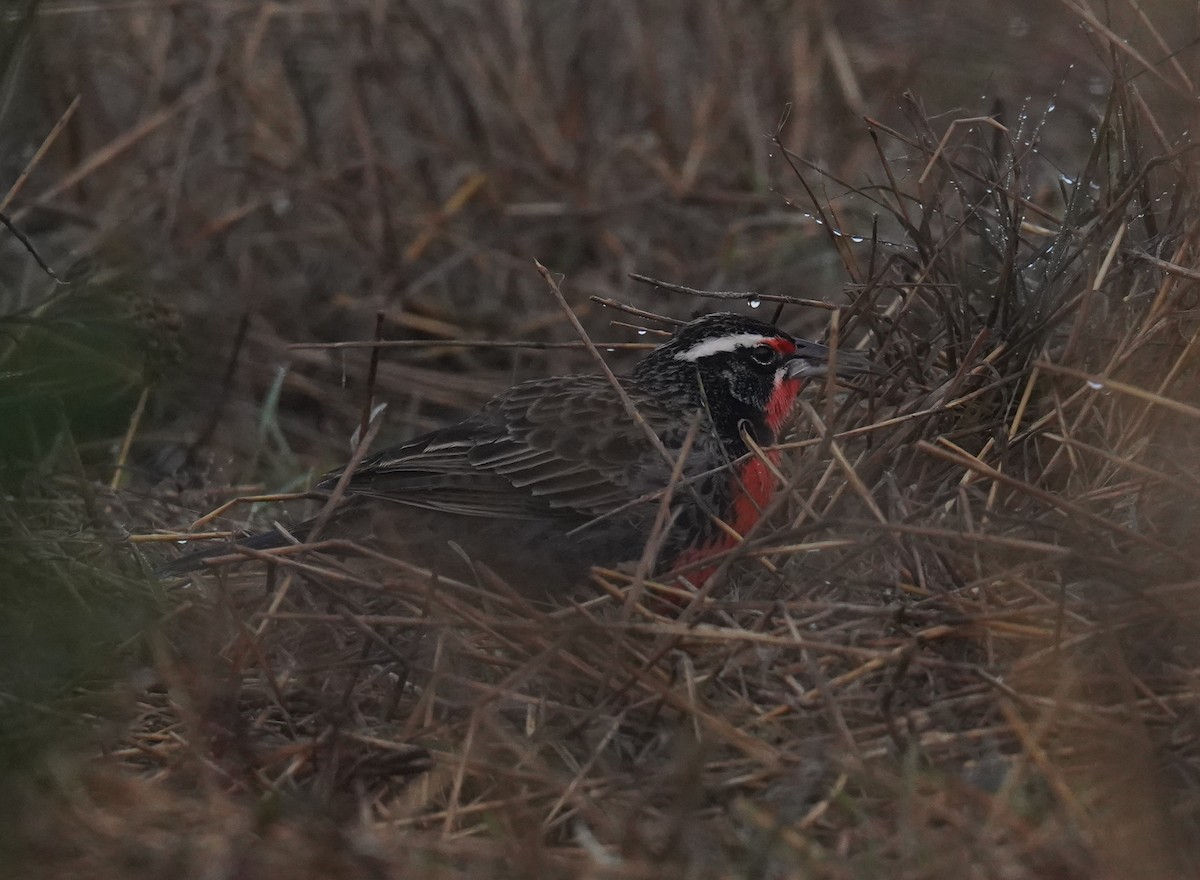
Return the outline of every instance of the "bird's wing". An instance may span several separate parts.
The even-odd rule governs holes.
[[[477,414],[459,423],[381,452],[363,462],[350,479],[349,492],[408,505],[466,515],[535,518],[572,512],[583,518],[599,516],[667,483],[669,468],[652,447],[643,430],[630,419],[613,387],[602,377],[576,376],[523,383],[490,400]],[[641,413],[652,426],[665,427],[671,421],[652,400],[630,389]],[[322,485],[331,486],[338,474],[333,474]]]

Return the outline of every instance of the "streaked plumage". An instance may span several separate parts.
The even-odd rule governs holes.
[[[582,375],[532,380],[503,391],[465,420],[364,459],[351,476],[342,508],[335,517],[352,538],[377,541],[389,551],[458,576],[465,570],[463,554],[490,567],[519,589],[537,593],[568,587],[596,564],[611,565],[640,558],[660,503],[649,497],[668,485],[672,466],[695,419],[700,420],[683,476],[672,497],[672,522],[658,556],[658,571],[725,549],[729,540],[714,519],[720,517],[741,532],[750,526],[775,486],[769,471],[755,458],[730,467],[747,453],[743,429],[762,447],[773,445],[805,378],[825,373],[829,355],[824,346],[796,339],[764,322],[732,314],[714,314],[692,321],[646,356],[620,385],[669,455],[665,458],[628,414],[617,390],[604,376]],[[844,375],[873,371],[863,357],[839,351],[836,370]],[[200,555],[173,562],[169,574],[200,566]],[[318,487],[331,489],[341,474],[334,471]],[[253,541],[258,548],[281,542],[264,535]]]

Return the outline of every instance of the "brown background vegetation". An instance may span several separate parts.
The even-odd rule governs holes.
[[[71,286],[56,288],[10,236],[2,239],[0,314],[20,344],[6,365],[37,364],[36,335],[60,363],[64,420],[19,387],[0,389],[11,445],[32,461],[4,521],[54,563],[42,590],[68,595],[11,647],[0,660],[35,669],[28,646],[97,641],[59,692],[0,698],[87,721],[88,735],[37,753],[35,784],[20,786],[6,852],[27,876],[1162,877],[1195,873],[1198,830],[1195,619],[1195,175],[1190,150],[1196,75],[1194,10],[1182,3],[1121,4],[1093,14],[1076,3],[735,2],[171,2],[92,5],[65,1],[9,5],[0,144],[3,207]],[[596,340],[640,341],[595,295],[682,318],[710,304],[631,282],[631,271],[698,288],[820,299],[841,307],[846,337],[880,352],[893,378],[868,399],[813,400],[799,439],[841,428],[845,460],[823,442],[794,450],[785,529],[756,546],[782,574],[742,571],[719,602],[681,617],[644,607],[627,627],[618,602],[554,613],[455,584],[436,592],[395,559],[368,575],[319,559],[311,570],[245,571],[208,592],[161,592],[119,537],[181,526],[237,491],[293,488],[344,457],[366,399],[367,354],[289,345],[370,338],[382,311],[384,336],[429,344],[384,352],[374,393],[390,405],[384,435],[401,438],[443,423],[517,378],[590,368],[581,350],[439,346],[440,339],[575,341],[533,265],[562,274],[565,293]],[[820,334],[829,312],[789,306],[787,327]],[[101,354],[71,361],[83,341]]]
[[[239,388],[219,420],[217,450],[232,446],[235,465],[226,482],[244,480],[260,404],[280,363],[294,363],[282,406],[289,443],[327,465],[341,456],[357,411],[364,357],[346,362],[347,393],[327,397],[320,389],[344,368],[342,357],[288,354],[286,343],[370,337],[377,308],[387,310],[389,335],[570,339],[570,332],[531,267],[532,258],[565,275],[572,301],[589,314],[588,294],[660,304],[626,277],[633,271],[687,285],[837,299],[846,276],[819,228],[786,202],[802,196],[770,139],[782,119],[785,144],[838,180],[856,183],[878,162],[861,117],[894,123],[905,114],[905,90],[936,116],[977,115],[1001,101],[1009,121],[1037,119],[1055,103],[1045,147],[1054,163],[1079,161],[1109,87],[1096,42],[1065,9],[1050,5],[827,3],[581,3],[181,3],[84,12],[69,4],[41,3],[13,97],[7,162],[14,177],[28,151],[79,96],[68,126],[25,187],[16,215],[57,266],[82,258],[123,266],[149,296],[180,313],[189,365],[153,401],[182,437],[206,429],[241,316],[250,321]],[[391,432],[427,428],[517,376],[570,370],[574,356],[435,352],[383,373],[381,392],[397,406],[413,405]],[[870,233],[870,207],[842,199],[846,230]],[[605,317],[587,314],[597,333]],[[901,169],[912,160],[893,148]]]

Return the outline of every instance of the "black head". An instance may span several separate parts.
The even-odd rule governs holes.
[[[633,371],[635,379],[664,398],[688,407],[705,407],[711,414],[716,428],[731,447],[741,447],[740,427],[743,423],[762,444],[773,442],[805,379],[829,373],[830,351],[826,346],[796,338],[774,326],[752,318],[729,313],[716,313],[696,319],[681,327],[671,339],[648,354]],[[834,367],[839,376],[875,371],[873,365],[861,355],[838,350]]]

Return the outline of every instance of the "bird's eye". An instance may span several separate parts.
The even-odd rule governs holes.
[[[765,344],[760,344],[752,347],[750,351],[751,358],[757,363],[764,366],[774,364],[778,357],[778,353],[772,346]]]

